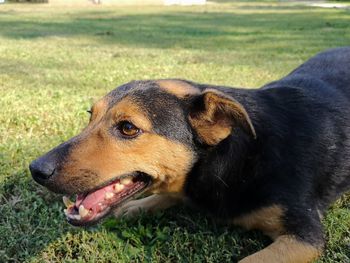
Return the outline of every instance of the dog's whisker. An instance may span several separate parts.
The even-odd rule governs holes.
[[[218,180],[219,178],[219,182],[220,181],[228,188],[229,188],[228,184],[220,177],[216,175],[214,175]]]

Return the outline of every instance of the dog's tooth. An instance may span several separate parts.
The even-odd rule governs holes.
[[[105,194],[105,198],[106,200],[110,199],[115,195],[111,192],[106,192]]]
[[[63,201],[66,207],[69,208],[75,204],[68,198],[69,197],[63,196],[63,197]]]
[[[66,208],[64,211],[67,217],[71,219],[80,220],[81,218],[82,217],[78,214],[70,214],[67,210]]]
[[[79,220],[81,219],[81,216],[79,215],[73,215],[74,219]]]
[[[90,210],[88,210],[82,205],[80,205],[79,208],[79,215],[82,217],[80,218],[84,218],[87,214],[88,216],[89,211]]]
[[[75,219],[75,215],[71,214],[69,214],[68,212],[67,217],[71,219]]]
[[[120,181],[120,183],[124,185],[128,185],[132,183],[132,178],[128,177],[124,178],[123,177]]]
[[[122,185],[124,184],[116,183],[113,188],[115,193],[117,193],[121,192],[124,188],[126,186]]]

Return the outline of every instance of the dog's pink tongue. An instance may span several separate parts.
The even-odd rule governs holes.
[[[112,185],[108,185],[91,193],[86,196],[82,195],[78,195],[75,204],[75,206],[78,207],[82,204],[86,209],[92,209],[98,207],[99,204],[103,203],[104,200],[107,192],[113,192],[113,187]]]

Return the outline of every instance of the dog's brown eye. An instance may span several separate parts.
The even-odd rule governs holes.
[[[130,137],[134,137],[140,133],[140,129],[136,127],[136,126],[131,123],[127,121],[123,121],[118,124],[118,128],[120,132],[123,136]]]

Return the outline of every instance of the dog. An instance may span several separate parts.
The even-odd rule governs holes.
[[[67,208],[65,213],[70,224],[80,226],[96,223],[111,212],[117,217],[133,217],[142,211],[153,212],[181,203],[191,204],[222,221],[242,226],[248,229],[259,229],[272,238],[273,243],[260,251],[241,260],[240,263],[272,262],[300,263],[313,261],[321,255],[325,243],[322,229],[321,220],[330,204],[350,189],[350,46],[325,51],[310,59],[285,77],[255,90],[200,84],[184,80],[174,79],[132,81],[112,91],[93,105],[89,124],[80,134],[55,148],[31,163],[30,170],[35,181],[55,192],[67,195],[78,195],[74,202],[64,195],[63,200]],[[142,194],[148,197],[138,199]]]

